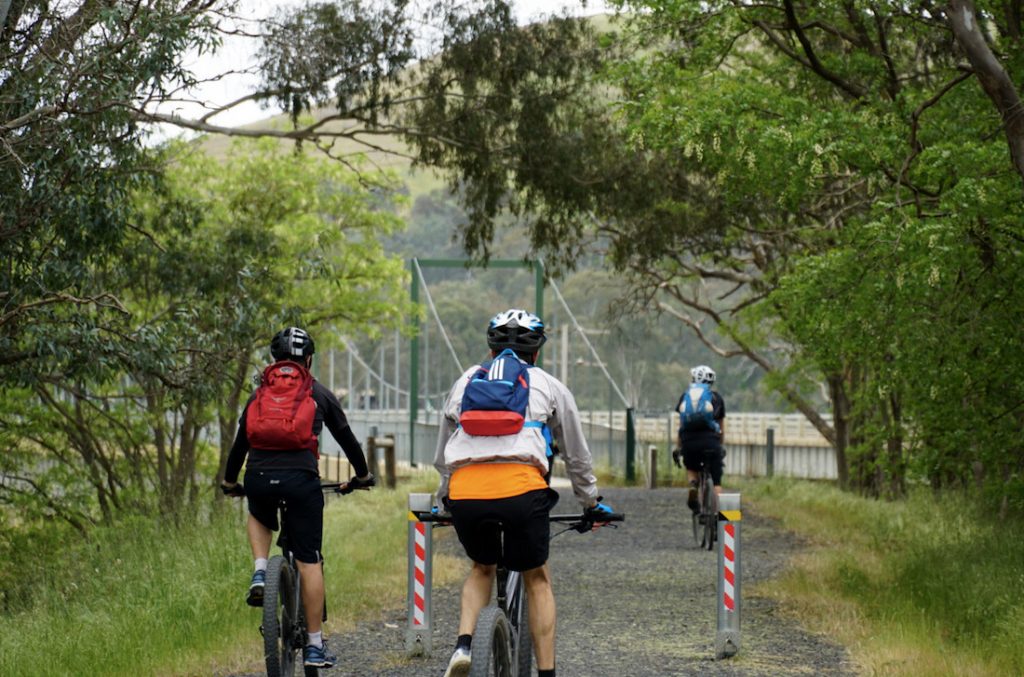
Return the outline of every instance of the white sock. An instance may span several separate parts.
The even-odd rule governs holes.
[[[307,646],[314,646],[319,648],[323,648],[322,631],[319,631],[314,633],[307,633]]]
[[[255,560],[254,567],[256,571],[266,570],[268,565],[268,558],[256,558]]]

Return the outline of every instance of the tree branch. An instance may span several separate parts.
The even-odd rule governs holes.
[[[981,85],[1001,116],[1014,168],[1024,182],[1024,106],[1013,81],[986,41],[978,23],[977,12],[971,0],[949,0],[946,13],[949,24],[958,43],[965,53]]]

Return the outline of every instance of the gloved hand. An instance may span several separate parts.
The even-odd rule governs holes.
[[[339,494],[348,494],[355,490],[368,490],[376,484],[375,478],[372,473],[367,473],[366,477],[354,477],[336,490]]]
[[[222,481],[220,487],[224,495],[231,497],[244,497],[245,493],[244,486],[239,483],[229,483],[225,481]]]
[[[673,449],[671,453],[672,459],[674,463],[677,468],[681,468],[682,466],[681,464],[682,450],[678,448],[677,449]]]
[[[601,502],[603,497],[598,497],[596,504],[584,510],[584,514],[587,518],[596,522],[599,522],[603,516],[613,513],[614,511],[611,507]]]

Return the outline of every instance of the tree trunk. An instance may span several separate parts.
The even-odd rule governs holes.
[[[834,435],[833,444],[835,451],[839,486],[844,490],[850,488],[850,472],[847,451],[849,444],[849,409],[850,405],[841,375],[834,374],[827,377],[827,382],[832,406]]]
[[[982,87],[995,106],[1003,120],[1005,134],[1014,168],[1024,182],[1024,107],[1013,81],[986,41],[978,22],[978,14],[971,0],[949,0],[946,13],[949,24],[957,42],[965,54]]]

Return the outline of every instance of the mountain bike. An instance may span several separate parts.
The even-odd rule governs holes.
[[[521,573],[509,570],[499,563],[496,572],[496,601],[481,611],[474,629],[469,677],[530,677],[533,657],[528,625],[528,602]],[[570,530],[586,533],[614,522],[622,522],[625,516],[620,513],[608,513],[596,518],[585,513],[550,515],[548,520],[566,524],[566,529],[551,535],[551,539]],[[415,516],[420,520],[447,526],[452,524],[450,515],[416,511]]]
[[[301,576],[293,554],[288,546],[287,519],[287,503],[282,499],[279,503],[281,531],[276,543],[282,552],[270,558],[267,568],[263,599],[263,611],[260,629],[264,645],[265,664],[268,677],[291,677],[294,673],[296,664],[301,662],[301,655],[307,639],[305,614],[301,594]],[[322,483],[321,489],[345,495],[354,490],[347,487],[348,482]],[[315,667],[303,666],[305,677],[317,677],[319,670]],[[327,609],[325,600],[322,620],[327,621]]]
[[[692,527],[695,542],[700,549],[712,550],[717,539],[718,505],[718,497],[715,491],[712,477],[707,463],[701,463],[698,479],[698,495],[699,511],[692,514]]]

